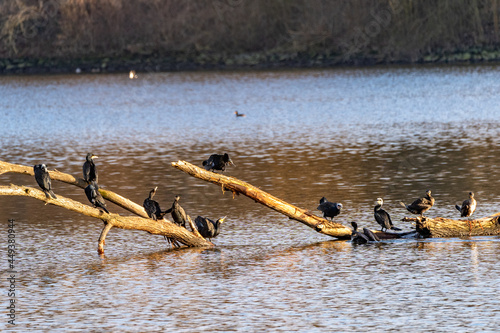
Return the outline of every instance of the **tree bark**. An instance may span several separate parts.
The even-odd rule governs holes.
[[[195,228],[192,232],[165,219],[158,221],[149,218],[143,207],[109,190],[99,189],[99,191],[104,198],[139,216],[122,216],[118,214],[108,214],[100,210],[65,197],[57,192],[57,199],[48,199],[42,191],[36,188],[24,186],[11,185],[9,186],[0,186],[0,195],[23,196],[31,197],[53,205],[65,208],[79,213],[85,215],[103,220],[106,225],[100,235],[98,246],[98,253],[104,253],[105,238],[107,234],[112,227],[145,231],[151,234],[167,236],[170,239],[191,247],[202,246],[215,246],[209,241],[204,239]],[[18,165],[0,161],[0,174],[11,172],[34,176],[34,172],[33,167]],[[51,179],[60,181],[77,186],[84,189],[88,184],[82,179],[78,179],[70,175],[57,171],[49,171]]]
[[[222,186],[222,191],[227,190],[233,192],[233,195],[240,193],[276,211],[304,224],[309,227],[314,229],[319,232],[327,235],[341,239],[350,239],[351,233],[351,229],[339,223],[330,221],[315,215],[309,211],[290,204],[252,185],[233,177],[226,176],[215,172],[211,172],[184,161],[172,162],[172,166],[194,177]]]
[[[414,221],[416,224],[416,230],[422,237],[427,238],[456,237],[479,236],[500,235],[500,213],[499,213],[486,217],[478,219],[470,220],[470,225],[467,219],[461,220],[448,219],[440,217],[432,218],[424,217],[408,218],[404,218],[403,221]]]
[[[105,199],[139,216],[149,218],[143,207],[126,198],[123,197],[111,191],[104,189],[99,184],[99,191],[103,197]],[[52,171],[48,171],[51,179],[77,186],[83,189],[88,185],[82,178],[76,178],[69,174],[67,174],[56,170]],[[2,174],[11,172],[34,176],[34,172],[33,167],[8,163],[9,162],[0,161],[0,175]]]

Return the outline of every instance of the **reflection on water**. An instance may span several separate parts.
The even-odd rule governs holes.
[[[163,238],[134,231],[112,229],[107,238],[105,258],[95,254],[102,223],[26,198],[0,197],[0,217],[16,219],[20,274],[19,321],[23,330],[60,331],[76,330],[129,331],[175,330],[180,331],[322,331],[399,330],[410,327],[415,331],[494,331],[500,325],[497,254],[500,248],[500,238],[397,240],[367,245],[335,241],[243,197],[221,192],[220,187],[194,179],[171,167],[170,162],[183,159],[199,165],[212,153],[228,152],[236,165],[225,171],[287,201],[315,212],[320,197],[342,202],[345,209],[337,219],[344,224],[357,219],[362,227],[379,228],[373,218],[374,199],[381,196],[396,225],[408,231],[413,226],[399,221],[406,213],[398,201],[410,202],[431,188],[437,202],[428,215],[459,217],[453,205],[466,199],[472,189],[478,201],[476,217],[497,213],[500,155],[498,149],[500,101],[499,67],[460,67],[347,69],[261,72],[142,74],[138,80],[128,80],[126,75],[4,77],[0,82],[2,129],[0,136],[1,160],[30,165],[45,163],[50,167],[79,176],[86,152],[92,151],[101,157],[97,160],[101,185],[142,204],[152,187],[159,186],[156,198],[165,210],[178,194],[188,214],[216,218],[227,215],[214,249],[168,250]],[[56,181],[54,192],[87,203],[83,191]],[[20,175],[0,175],[0,182],[36,186],[34,179]],[[129,214],[110,203],[109,211]],[[247,114],[246,118],[235,118],[234,110]]]

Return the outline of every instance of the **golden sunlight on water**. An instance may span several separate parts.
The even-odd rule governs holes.
[[[379,228],[373,217],[374,200],[382,196],[395,224],[407,232],[413,226],[400,220],[406,213],[398,201],[411,201],[431,189],[437,201],[429,216],[460,217],[454,207],[473,189],[479,204],[474,216],[483,217],[500,211],[498,190],[500,87],[498,67],[387,68],[265,72],[142,74],[132,81],[121,75],[93,75],[4,78],[0,83],[3,98],[1,143],[2,161],[31,165],[45,162],[49,167],[78,176],[87,152],[98,154],[99,184],[141,204],[153,187],[159,186],[155,198],[165,210],[177,194],[189,216],[227,217],[213,249],[169,249],[163,238],[136,231],[112,229],[106,240],[106,255],[100,258],[95,251],[102,226],[99,221],[22,197],[0,197],[0,217],[16,221],[19,304],[18,319],[23,331],[142,331],[175,330],[180,332],[221,331],[397,331],[494,331],[500,325],[499,268],[500,237],[487,237],[387,241],[363,246],[331,239],[243,197],[221,192],[220,187],[197,180],[171,167],[171,162],[181,159],[198,165],[212,153],[228,152],[236,165],[225,172],[248,182],[280,198],[320,215],[316,208],[322,196],[345,205],[337,220],[346,224],[356,219],[362,227]],[[54,192],[87,204],[83,190],[53,181]],[[1,185],[16,184],[37,186],[33,177],[5,173],[0,176]],[[128,213],[108,202],[110,212]],[[247,116],[235,117],[235,109]]]

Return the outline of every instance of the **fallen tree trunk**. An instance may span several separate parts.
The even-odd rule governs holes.
[[[31,187],[23,186],[12,185],[8,186],[0,186],[0,195],[21,196],[26,196],[40,200],[52,205],[58,206],[88,216],[100,219],[105,223],[104,228],[99,239],[98,251],[101,255],[104,251],[104,243],[106,235],[111,228],[114,227],[122,229],[139,230],[145,231],[151,234],[166,236],[188,246],[213,246],[213,244],[202,237],[199,237],[186,229],[166,220],[160,220],[156,221],[149,218],[145,218],[133,216],[122,216],[118,214],[108,214],[100,210],[62,196],[58,192],[57,199],[47,198],[43,191]]]
[[[319,232],[327,235],[341,239],[350,239],[352,231],[351,229],[339,223],[330,221],[315,215],[309,211],[290,204],[252,185],[235,178],[212,172],[206,170],[184,161],[172,162],[172,166],[194,177],[222,186],[223,191],[226,190],[233,192],[233,194],[242,194],[276,211],[304,224],[309,227],[314,229]]]
[[[99,184],[99,191],[104,198],[109,201],[139,216],[149,218],[143,207],[126,198],[115,193],[104,189]],[[88,185],[82,178],[76,178],[69,174],[68,174],[56,170],[52,171],[49,171],[50,179],[59,181],[79,187],[83,189]],[[33,167],[9,163],[8,162],[0,161],[0,175],[2,174],[11,172],[34,176],[34,172]]]
[[[158,221],[149,218],[143,207],[111,191],[99,188],[99,191],[105,199],[139,216],[122,216],[118,214],[108,214],[97,209],[65,197],[57,192],[57,199],[47,199],[44,193],[36,188],[24,186],[11,185],[9,186],[0,186],[0,195],[23,196],[31,197],[53,205],[65,208],[85,215],[103,220],[105,225],[99,239],[98,250],[100,254],[104,253],[105,236],[113,226],[121,229],[142,230],[151,234],[162,235],[190,247],[203,246],[213,246],[213,244],[202,237],[196,229],[192,232],[165,219]],[[0,161],[0,174],[11,172],[34,176],[34,171],[32,167],[14,164]],[[87,186],[86,182],[82,179],[76,178],[68,174],[57,171],[48,171],[52,180],[57,180],[83,188]],[[191,227],[195,226],[191,223]]]
[[[414,221],[416,225],[416,230],[422,237],[427,238],[455,237],[478,236],[500,235],[500,213],[497,213],[488,217],[467,221],[469,220],[456,220],[439,217],[433,218],[424,217],[408,218],[404,218],[403,221]]]

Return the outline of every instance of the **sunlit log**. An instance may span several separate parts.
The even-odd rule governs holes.
[[[110,228],[114,227],[122,229],[137,230],[145,231],[151,234],[166,236],[188,246],[213,246],[213,243],[210,242],[183,227],[181,227],[167,220],[160,220],[156,221],[151,219],[133,216],[122,216],[114,213],[108,214],[100,210],[65,197],[57,192],[57,199],[46,198],[44,192],[35,188],[24,186],[19,186],[11,184],[10,186],[0,186],[0,195],[17,196],[24,196],[34,198],[52,205],[61,207],[88,216],[100,219],[106,223],[99,239],[98,252],[103,254],[105,237]]]
[[[479,236],[500,235],[500,213],[498,213],[487,217],[468,220],[466,219],[458,220],[439,217],[433,218],[426,217],[404,218],[403,221],[410,221],[415,222],[416,230],[422,237],[427,238],[454,237]]]
[[[103,197],[105,199],[137,215],[147,218],[148,216],[143,207],[126,198],[111,191],[104,189],[100,185],[99,191]],[[52,171],[49,170],[49,174],[51,179],[77,186],[83,189],[88,185],[82,178],[75,178],[74,176],[56,170]],[[2,174],[11,172],[34,176],[33,166],[27,166],[9,163],[8,162],[0,161],[0,175]]]
[[[315,215],[311,212],[288,203],[252,185],[233,177],[226,176],[218,173],[211,172],[184,161],[172,162],[172,166],[194,177],[219,185],[225,190],[230,191],[235,194],[242,194],[276,211],[304,224],[309,227],[314,229],[319,232],[327,235],[341,239],[349,239],[351,235],[351,228],[345,226],[339,223],[330,221]]]

